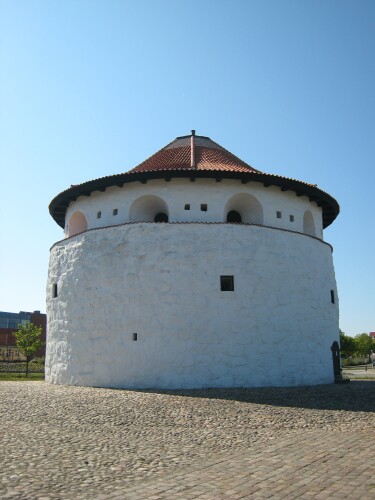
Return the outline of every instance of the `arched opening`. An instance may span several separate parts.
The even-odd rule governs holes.
[[[254,224],[263,224],[263,208],[260,202],[252,195],[245,193],[240,193],[232,196],[225,205],[224,218],[227,222],[232,222]]]
[[[160,212],[161,213],[156,214],[155,219],[154,217],[154,222],[159,222],[164,223],[168,222],[168,215]]]
[[[158,196],[154,195],[144,195],[134,201],[131,206],[129,212],[129,218],[130,222],[168,222],[169,218],[169,212],[168,207],[166,203],[163,199]]]
[[[308,210],[307,210],[304,215],[303,220],[303,232],[308,235],[315,236],[316,236],[316,232],[314,220],[312,215],[310,211]]]
[[[230,210],[227,214],[227,218],[226,221],[230,223],[241,223],[242,221],[242,219],[241,215],[238,211],[234,210]]]
[[[68,229],[68,236],[70,237],[87,230],[87,220],[85,216],[81,211],[78,211],[73,213],[69,220]]]

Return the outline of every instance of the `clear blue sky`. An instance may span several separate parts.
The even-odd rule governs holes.
[[[188,134],[192,128],[216,141],[257,169],[317,184],[337,199],[341,207],[341,215],[325,233],[325,239],[333,245],[341,312],[340,326],[349,335],[375,330],[375,172],[375,2],[371,0],[136,0],[63,0],[0,0],[0,311],[45,310],[45,290],[50,246],[64,235],[48,213],[48,204],[54,196],[71,185],[130,169],[178,136]]]

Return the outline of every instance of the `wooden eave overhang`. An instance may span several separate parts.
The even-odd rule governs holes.
[[[168,182],[174,178],[186,178],[193,181],[200,178],[214,178],[219,182],[223,179],[237,179],[245,184],[252,182],[263,183],[264,187],[273,186],[279,187],[283,191],[290,191],[295,192],[297,196],[307,196],[311,202],[315,202],[322,208],[323,228],[328,227],[336,218],[340,210],[338,202],[328,194],[315,186],[297,180],[260,172],[243,172],[216,170],[204,170],[184,169],[178,168],[174,169],[139,172],[130,172],[118,174],[97,179],[73,186],[57,195],[51,202],[49,206],[49,212],[59,226],[64,228],[66,211],[70,203],[81,196],[90,196],[95,190],[104,192],[107,187],[121,187],[125,184],[136,182],[146,183],[150,179],[164,179]]]

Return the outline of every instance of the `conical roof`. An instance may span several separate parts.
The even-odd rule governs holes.
[[[252,182],[262,183],[265,187],[272,186],[277,186],[283,191],[294,191],[297,196],[307,196],[311,202],[316,202],[322,209],[323,227],[330,225],[339,213],[339,206],[336,200],[315,185],[289,178],[263,172],[255,169],[209,138],[204,136],[196,136],[194,129],[190,135],[178,137],[166,146],[134,168],[126,172],[96,179],[78,185],[74,185],[57,195],[51,202],[49,208],[50,213],[59,226],[64,227],[66,210],[71,202],[82,196],[90,196],[93,191],[104,191],[108,188],[114,186],[121,187],[125,184],[132,182],[140,182],[145,183],[149,180],[164,178],[167,182],[173,178],[189,178],[193,180],[200,178],[215,178],[218,182],[224,179],[236,179],[245,184]]]
[[[235,172],[260,172],[252,167],[212,140],[208,137],[200,136],[196,136],[194,129],[191,135],[187,136],[178,137],[173,141],[136,167],[129,171],[129,173],[135,173],[161,171],[182,171],[180,170],[203,171],[208,170],[212,171]]]

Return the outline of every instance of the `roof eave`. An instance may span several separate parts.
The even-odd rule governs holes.
[[[228,179],[240,179],[243,183],[258,182],[262,183],[266,186],[276,186],[285,191],[289,190],[294,192],[299,196],[308,196],[311,201],[315,202],[322,207],[323,213],[323,228],[328,227],[336,218],[340,210],[339,205],[335,199],[314,185],[307,184],[300,181],[271,174],[267,174],[259,172],[243,172],[216,170],[203,170],[178,169],[174,170],[160,170],[118,174],[86,182],[86,183],[75,185],[56,196],[51,202],[49,206],[49,210],[51,215],[59,226],[64,228],[65,222],[65,214],[69,204],[80,196],[90,196],[93,191],[105,191],[106,188],[116,186],[121,187],[125,184],[133,182],[140,182],[154,179],[169,178],[205,178]]]

